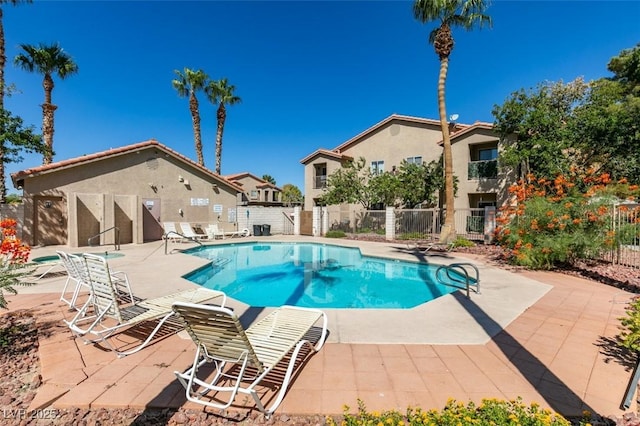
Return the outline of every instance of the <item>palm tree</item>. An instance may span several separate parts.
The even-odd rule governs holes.
[[[172,82],[173,87],[177,90],[179,97],[189,97],[189,107],[192,119],[195,147],[198,163],[204,167],[204,162],[202,146],[199,108],[199,104],[196,93],[204,89],[208,78],[207,74],[202,70],[193,70],[188,68],[184,68],[184,73],[177,70],[173,72],[178,76]]]
[[[226,109],[225,105],[234,105],[241,102],[241,98],[234,95],[235,86],[229,85],[227,78],[216,81],[211,81],[206,88],[205,91],[211,103],[215,105],[218,104],[217,115],[216,152],[215,150],[216,160],[216,173],[221,175],[221,164],[222,142],[223,135],[226,118]]]
[[[472,30],[476,24],[481,28],[484,24],[491,25],[491,18],[484,13],[488,6],[488,1],[484,0],[415,0],[413,10],[415,18],[423,23],[435,21],[439,23],[438,27],[431,31],[429,35],[429,43],[433,45],[440,62],[440,67],[438,83],[438,105],[443,141],[445,176],[445,192],[446,212],[445,221],[441,230],[440,241],[449,242],[455,239],[456,234],[454,216],[454,188],[451,144],[446,111],[445,96],[445,86],[448,68],[449,57],[454,47],[454,41],[450,27],[461,27],[467,30]]]
[[[52,162],[53,152],[54,116],[54,112],[58,107],[51,102],[51,97],[54,87],[53,74],[57,74],[60,79],[63,79],[78,72],[78,67],[70,55],[63,51],[63,50],[57,43],[49,45],[41,44],[37,47],[27,44],[20,45],[23,52],[17,55],[14,60],[14,64],[30,72],[36,72],[43,75],[43,86],[45,94],[45,99],[42,105],[43,113],[43,122],[42,126],[43,138],[46,148],[43,161],[44,165]]]
[[[4,108],[5,83],[4,76],[4,71],[6,63],[5,40],[4,36],[3,19],[3,12],[0,6],[0,110]],[[20,3],[31,3],[33,0],[0,0],[0,5],[5,4],[10,4],[15,6]]]
[[[4,73],[6,62],[5,42],[3,22],[3,11],[0,6],[0,111],[5,109],[4,108],[5,82]],[[5,177],[5,171],[4,167],[5,159],[4,150],[0,149],[0,202],[4,203],[5,201],[6,190]],[[5,4],[17,5],[17,4],[22,2],[27,3],[31,3],[31,0],[0,0],[0,5]]]

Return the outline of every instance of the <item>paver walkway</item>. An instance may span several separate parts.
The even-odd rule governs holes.
[[[441,408],[450,397],[463,402],[491,397],[511,400],[519,396],[527,403],[536,402],[566,415],[580,415],[584,409],[606,415],[621,415],[620,405],[631,373],[629,359],[619,359],[614,341],[624,309],[632,294],[580,278],[547,272],[514,273],[514,280],[523,275],[554,287],[486,344],[464,345],[390,344],[355,344],[329,343],[307,363],[293,383],[278,413],[301,414],[339,414],[345,404],[355,408],[357,399],[363,400],[369,410],[397,409],[403,411],[410,405],[426,409]],[[66,306],[58,302],[59,293],[36,293],[8,296],[10,310],[34,308],[44,336],[40,338],[40,358],[43,382],[30,408],[112,407],[151,408],[180,407],[203,409],[185,401],[183,391],[172,371],[185,369],[191,364],[194,351],[193,343],[179,334],[168,337],[131,356],[119,359],[112,353],[74,339],[62,323],[62,318],[71,315]]]

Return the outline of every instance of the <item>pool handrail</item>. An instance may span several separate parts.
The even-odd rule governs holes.
[[[114,230],[114,248],[116,251],[120,250],[120,231],[118,227],[117,226],[113,226],[93,236],[88,238],[88,244],[89,246],[93,246],[92,241],[94,239],[109,231]]]
[[[479,269],[473,264],[464,262],[462,263],[454,263],[447,265],[442,265],[437,269],[435,274],[438,281],[442,284],[448,285],[447,283],[441,280],[439,275],[440,271],[444,269],[449,280],[455,283],[463,283],[456,277],[450,275],[455,270],[461,271],[464,276],[464,282],[466,289],[467,298],[470,298],[470,286],[473,284],[476,288],[476,294],[480,294],[480,284]],[[475,277],[470,277],[467,267],[471,267],[475,273]]]
[[[169,235],[174,234],[181,237],[184,240],[189,240],[194,242],[201,246],[203,246],[202,242],[195,238],[186,236],[182,234],[175,231],[170,231],[166,233],[163,236],[165,243],[164,245],[165,249],[165,255],[168,255],[168,250],[167,252],[169,238],[168,237]]]

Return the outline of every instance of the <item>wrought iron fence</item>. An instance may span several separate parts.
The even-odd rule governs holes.
[[[401,239],[436,239],[441,230],[441,227],[444,222],[445,209],[434,208],[432,209],[406,209],[396,211],[396,238]],[[456,235],[472,240],[484,240],[485,216],[485,210],[482,208],[473,208],[471,209],[456,209],[454,216]]]
[[[626,266],[640,269],[640,204],[628,204],[613,205],[611,216],[612,229],[615,237],[614,248],[603,256],[604,260],[609,261],[614,264]]]
[[[430,209],[404,209],[395,211],[395,233],[396,239],[405,240],[435,240],[439,235],[444,218],[445,209],[434,208]],[[335,212],[329,212],[329,230],[340,230],[347,233],[366,234],[384,236],[386,231],[386,212],[382,210],[365,210],[367,211]],[[456,235],[472,240],[484,240],[485,218],[484,208],[475,208],[473,209],[457,209],[455,214]]]

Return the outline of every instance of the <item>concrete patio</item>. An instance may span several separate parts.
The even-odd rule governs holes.
[[[603,415],[622,415],[620,407],[631,372],[630,360],[618,358],[614,341],[624,309],[633,294],[576,277],[547,272],[510,272],[489,266],[476,256],[435,253],[420,254],[397,244],[346,241],[341,243],[360,247],[363,254],[434,263],[471,261],[481,269],[482,293],[467,299],[461,291],[413,309],[360,312],[353,310],[329,310],[330,341],[300,371],[277,413],[304,414],[340,414],[345,404],[355,408],[361,398],[369,410],[404,409],[411,405],[426,409],[443,407],[448,399],[479,401],[484,398],[514,399],[520,395],[526,403],[535,402],[566,415],[580,415],[584,409]],[[186,402],[183,390],[172,371],[186,369],[193,361],[195,346],[181,332],[159,341],[138,353],[118,360],[113,353],[73,338],[61,320],[73,314],[58,300],[66,277],[59,275],[42,277],[34,287],[18,287],[19,295],[8,297],[10,310],[34,309],[44,335],[40,339],[41,386],[29,409],[87,407],[152,409],[182,407],[202,410],[201,406]],[[165,254],[164,242],[122,246],[124,256],[108,260],[114,269],[126,271],[137,295],[151,298],[194,286],[180,276],[202,265],[205,260],[176,252]],[[73,250],[67,247],[34,248],[32,257],[54,254],[56,249],[77,253],[113,250],[106,247]],[[285,237],[262,237],[260,241],[309,241],[337,244],[334,240]],[[241,318],[250,309],[238,301],[230,302]],[[190,244],[170,244],[168,248],[187,248]],[[220,243],[252,241],[248,239],[219,241]],[[233,407],[247,411],[252,405]],[[126,344],[127,334],[123,332],[121,344]],[[635,401],[628,411],[635,411]]]

